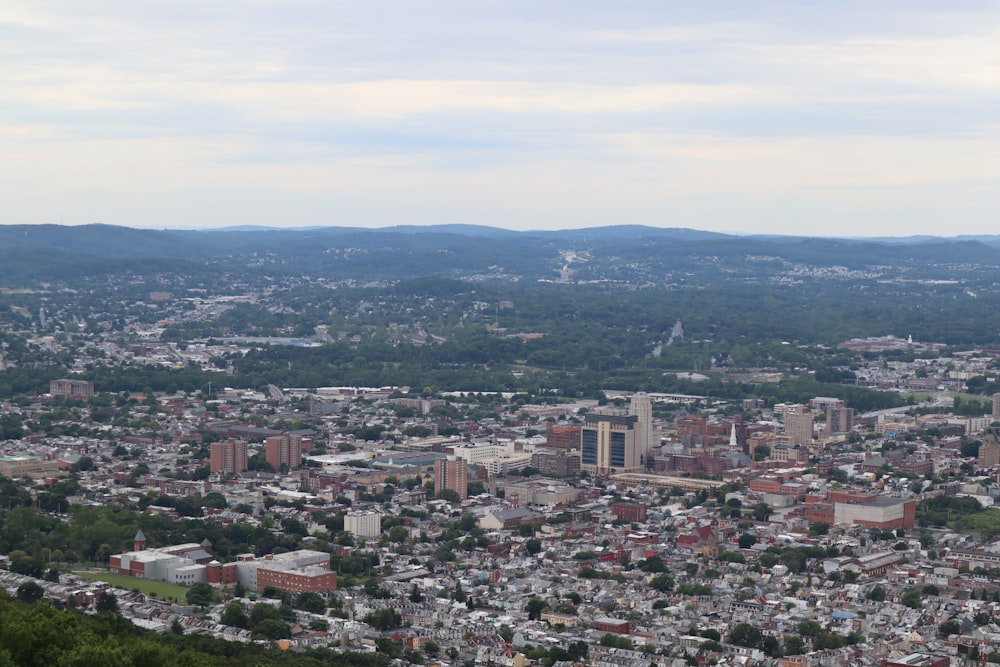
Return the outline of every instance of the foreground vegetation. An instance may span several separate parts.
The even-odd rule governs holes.
[[[375,654],[339,653],[323,650],[288,653],[262,645],[234,643],[202,636],[169,633],[162,635],[140,629],[116,614],[107,611],[92,617],[73,611],[56,609],[44,602],[29,604],[2,596],[0,600],[0,667],[51,667],[55,665],[74,667],[97,666],[108,667],[261,667],[293,665],[299,667],[386,667],[391,663],[386,656]]]

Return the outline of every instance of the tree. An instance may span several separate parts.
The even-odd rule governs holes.
[[[44,589],[40,585],[33,581],[28,581],[21,584],[17,590],[17,598],[22,601],[28,603],[35,603],[42,599],[44,593]]]
[[[325,601],[318,593],[306,591],[299,594],[296,600],[296,608],[315,614],[323,614],[326,610],[327,606]]]
[[[675,583],[673,578],[669,573],[661,572],[653,577],[650,582],[651,587],[661,592],[669,592],[673,590]]]
[[[875,602],[883,602],[886,597],[886,592],[884,588],[880,585],[876,585],[867,593],[867,598]]]
[[[412,586],[409,596],[410,601],[416,603],[421,603],[425,598],[415,582]]]
[[[741,549],[749,549],[759,541],[756,536],[750,533],[742,533],[738,539],[738,544]]]
[[[917,609],[922,607],[922,594],[919,588],[907,588],[903,593],[901,600],[901,603],[906,606],[912,608]]]
[[[641,570],[648,573],[661,573],[666,570],[666,566],[660,557],[655,554],[638,563],[637,567]]]
[[[797,627],[798,633],[804,637],[815,637],[822,632],[822,627],[817,621],[811,620],[806,620],[799,623]]]
[[[117,613],[119,609],[117,597],[112,593],[108,591],[102,591],[97,597],[95,603],[95,608],[98,613],[110,612],[111,613]]]
[[[187,592],[186,597],[187,604],[204,608],[212,603],[213,593],[213,588],[209,583],[199,582],[192,585]]]
[[[254,626],[252,634],[253,638],[260,638],[272,640],[285,639],[291,637],[291,631],[289,625],[282,621],[275,619],[267,619]]]
[[[528,601],[525,607],[525,611],[528,613],[529,620],[539,620],[543,612],[548,608],[548,604],[539,597],[535,596]]]
[[[806,646],[802,637],[797,635],[790,635],[785,638],[784,642],[783,651],[785,655],[800,655],[804,653]]]
[[[762,639],[762,635],[761,631],[752,625],[745,623],[739,623],[732,628],[726,637],[727,643],[733,644],[750,648],[757,648],[761,646]]]
[[[951,635],[958,634],[961,632],[961,627],[957,620],[948,620],[943,622],[939,625],[938,632],[939,636],[944,639]]]
[[[387,630],[397,628],[402,626],[402,617],[394,610],[390,608],[382,608],[366,615],[362,620],[369,625],[379,630]]]
[[[527,551],[530,555],[534,555],[538,554],[541,550],[542,544],[540,540],[536,538],[531,538],[526,541],[525,546]]]
[[[234,601],[227,604],[220,618],[221,623],[228,626],[245,629],[249,628],[249,620],[241,603]]]

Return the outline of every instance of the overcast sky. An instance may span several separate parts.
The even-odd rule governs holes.
[[[470,223],[521,229],[560,229],[624,223],[802,236],[1000,233],[1000,2],[840,1],[734,2],[593,0],[395,0],[91,1],[0,1],[0,223],[105,223],[137,227],[300,226],[333,225],[377,227],[401,224]]]

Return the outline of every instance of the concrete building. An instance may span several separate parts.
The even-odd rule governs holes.
[[[994,393],[991,398],[992,398],[992,407],[991,416],[994,421],[1000,421],[1000,393]]]
[[[12,479],[23,477],[36,478],[48,476],[58,472],[59,468],[58,462],[39,459],[33,456],[0,456],[0,476]]]
[[[854,409],[840,405],[828,406],[826,410],[827,426],[826,430],[828,434],[837,433],[846,433],[851,431],[853,427],[854,415]]]
[[[638,392],[631,397],[629,408],[629,415],[637,417],[635,426],[637,445],[639,449],[640,464],[645,467],[650,450],[658,444],[658,438],[654,438],[653,430],[651,401],[649,395],[643,392]]]
[[[985,436],[980,447],[978,457],[978,467],[983,468],[1000,465],[1000,445],[992,435]]]
[[[85,400],[94,396],[94,387],[92,382],[80,380],[68,379],[59,379],[50,381],[50,393],[53,397],[76,398]]]
[[[440,494],[443,490],[448,489],[456,492],[461,500],[468,499],[468,463],[464,460],[450,455],[446,459],[434,461],[434,486],[436,494]]]
[[[210,444],[210,469],[212,473],[233,474],[241,473],[248,470],[248,447],[245,441],[230,439]]]
[[[134,550],[113,555],[109,558],[109,567],[114,573],[133,577],[186,585],[206,581],[206,564],[212,561],[213,557],[199,543],[189,543],[154,549],[146,549],[146,540],[140,529],[134,540]]]
[[[575,477],[580,471],[580,460],[579,451],[543,447],[538,447],[532,455],[531,466],[536,468],[543,474],[561,477]]]
[[[249,589],[259,593],[269,586],[293,592],[330,592],[336,590],[336,573],[330,570],[330,555],[324,552],[305,550],[269,555],[259,559],[249,553],[239,556],[237,561],[223,564],[213,558],[201,544],[193,543],[153,549],[145,549],[145,539],[140,529],[134,542],[135,550],[110,556],[109,568],[117,574],[186,585],[201,582],[222,585],[234,584],[238,581]]]
[[[804,408],[799,411],[791,412],[786,413],[784,423],[785,431],[785,435],[789,440],[790,444],[810,444],[813,440],[813,434],[814,414],[808,408]]]
[[[913,528],[916,520],[916,500],[891,497],[878,497],[871,501],[863,504],[838,502],[834,503],[834,523],[839,524],[859,525],[883,529]]]
[[[581,436],[581,469],[592,474],[605,475],[641,469],[642,463],[636,429],[638,417],[634,415],[627,416],[613,415],[587,414]]]
[[[512,504],[522,507],[539,510],[550,509],[557,505],[567,505],[576,501],[580,495],[580,490],[562,481],[543,478],[532,478],[511,483],[504,483],[504,489],[507,500]]]
[[[382,515],[380,512],[370,511],[366,512],[358,511],[356,512],[348,512],[344,518],[344,530],[352,534],[357,537],[372,538],[376,538],[380,536],[381,532],[381,521]]]

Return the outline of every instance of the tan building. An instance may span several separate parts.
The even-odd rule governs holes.
[[[595,475],[605,475],[641,469],[642,464],[639,437],[636,427],[638,416],[634,415],[627,416],[613,415],[587,414],[581,437],[581,469]]]
[[[992,396],[992,409],[991,416],[994,421],[1000,421],[1000,393],[994,393]]]
[[[978,460],[978,467],[983,468],[1000,465],[1000,445],[993,436],[985,436],[979,449]]]
[[[66,379],[50,380],[50,394],[54,397],[89,399],[94,395],[94,387],[92,382],[80,380]]]
[[[800,411],[786,413],[784,422],[785,434],[789,440],[790,444],[808,444],[812,443],[814,433],[813,429],[814,419],[814,414],[806,409]]]
[[[646,464],[650,450],[658,444],[658,440],[653,431],[652,412],[650,396],[644,392],[638,392],[631,397],[629,408],[629,414],[638,417],[635,427],[637,444],[642,465]]]
[[[59,468],[58,462],[43,460],[31,456],[9,457],[4,455],[0,459],[0,476],[12,479],[23,477],[37,478],[46,476],[57,472]]]
[[[434,462],[434,483],[435,493],[439,495],[445,489],[455,491],[460,499],[468,499],[468,464],[465,460],[450,456],[446,459],[439,459]]]

